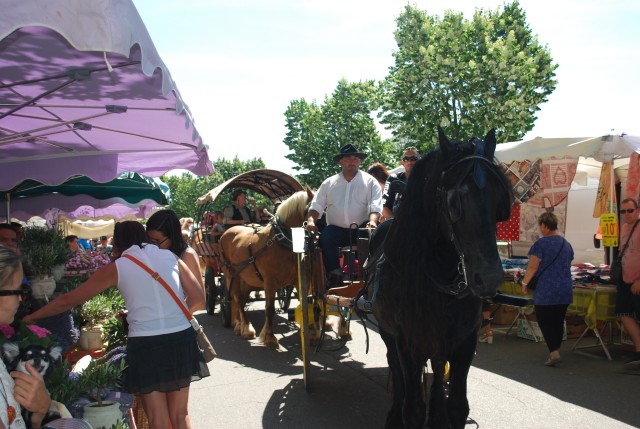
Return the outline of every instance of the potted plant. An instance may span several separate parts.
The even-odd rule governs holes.
[[[110,364],[96,360],[92,360],[86,368],[81,373],[78,381],[81,391],[95,401],[88,404],[84,407],[83,419],[87,420],[94,428],[110,428],[117,423],[118,420],[122,419],[122,413],[120,410],[120,403],[113,401],[105,401],[104,399],[111,390],[122,387],[122,376],[126,365],[124,360],[120,360],[119,363]]]
[[[71,253],[66,245],[60,232],[56,229],[49,229],[37,227],[28,227],[24,229],[24,237],[20,244],[20,247],[26,258],[25,270],[27,275],[31,281],[33,297],[37,299],[47,298],[52,294],[55,289],[55,280],[51,277],[55,266],[62,265],[71,257]]]
[[[103,348],[103,329],[102,325],[110,318],[115,317],[116,313],[107,294],[101,293],[88,300],[76,309],[76,322],[81,328],[79,343],[81,349],[86,350],[97,350]]]

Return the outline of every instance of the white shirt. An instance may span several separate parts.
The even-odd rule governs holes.
[[[120,258],[115,261],[118,272],[118,288],[123,296],[128,310],[129,337],[158,335],[177,332],[187,329],[191,326],[186,317],[174,300],[159,282],[152,278],[150,274],[132,261],[125,258]],[[130,254],[155,271],[166,281],[179,298],[184,300],[185,296],[179,277],[179,267],[177,257],[169,250],[159,249],[156,245],[148,244],[141,248],[135,245],[126,250],[123,255]]]
[[[26,425],[22,417],[20,405],[19,405],[14,396],[14,390],[15,382],[8,372],[4,363],[1,359],[0,361],[0,384],[1,382],[0,390],[0,418],[5,428],[12,429],[26,429]],[[11,425],[9,425],[9,419],[7,405],[11,405],[16,413]]]
[[[327,179],[323,182],[315,195],[310,208],[321,214],[326,210],[326,217],[327,225],[333,225],[344,228],[349,228],[351,223],[361,224],[369,220],[369,213],[382,213],[382,192],[376,179],[365,172],[359,171],[350,182],[345,179],[342,172]]]

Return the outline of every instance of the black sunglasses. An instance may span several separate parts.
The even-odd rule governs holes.
[[[630,214],[634,212],[635,212],[636,209],[621,209],[620,212],[622,214]]]
[[[163,240],[149,239],[149,241],[150,243],[155,245],[159,247],[162,244],[169,239],[166,236]]]
[[[404,157],[401,159],[405,162],[414,161],[414,162],[419,160],[419,157],[415,156],[410,156],[412,157]]]
[[[27,296],[32,292],[28,289],[17,289],[13,290],[0,290],[0,296],[11,296],[16,295]]]

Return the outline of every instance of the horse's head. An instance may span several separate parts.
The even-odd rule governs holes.
[[[313,198],[313,192],[308,186],[305,190],[296,192],[284,201],[281,204],[276,211],[276,214],[282,224],[290,228],[293,227],[301,227],[307,216],[307,212],[309,205]]]
[[[494,162],[494,153],[496,145],[495,132],[489,132],[484,140],[477,138],[464,142],[451,142],[439,128],[439,149],[430,152],[415,165],[409,178],[392,234],[397,235],[395,242],[403,244],[387,251],[394,265],[405,264],[405,270],[421,270],[415,275],[429,277],[443,292],[455,295],[463,295],[469,292],[481,297],[492,296],[502,281],[503,272],[496,244],[496,222],[503,221],[509,218],[513,199],[511,188],[499,165]],[[408,237],[422,237],[413,241]]]
[[[475,138],[467,142],[451,143],[440,128],[439,141],[443,168],[438,182],[436,203],[441,233],[446,234],[443,238],[449,242],[449,247],[457,254],[459,261],[458,280],[468,285],[473,293],[482,297],[493,296],[503,277],[503,271],[496,244],[496,223],[509,219],[513,202],[512,189],[501,168],[494,161],[494,154],[496,146],[495,131],[490,131],[484,139]]]

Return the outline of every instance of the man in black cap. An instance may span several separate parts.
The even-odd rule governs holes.
[[[393,173],[387,179],[384,187],[382,200],[383,208],[382,214],[387,220],[395,217],[402,195],[405,186],[411,171],[414,165],[420,158],[419,150],[415,147],[409,147],[403,150],[401,164],[404,169],[404,171],[397,174]]]
[[[352,223],[375,229],[382,210],[382,192],[376,179],[367,173],[359,170],[361,162],[366,158],[366,154],[359,152],[356,147],[347,143],[333,159],[341,168],[341,172],[325,180],[316,193],[310,207],[307,223],[307,230],[317,233],[315,222],[325,210],[327,226],[323,230],[318,243],[321,248],[329,286],[335,286],[341,284],[343,272],[339,265],[338,247],[351,245],[350,240],[358,237],[351,237],[349,229]]]

